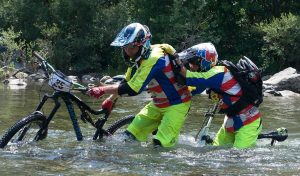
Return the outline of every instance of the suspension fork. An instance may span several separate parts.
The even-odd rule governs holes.
[[[83,139],[82,133],[80,128],[78,122],[73,106],[72,102],[70,100],[67,96],[62,96],[62,98],[66,105],[70,117],[72,122],[73,128],[75,132],[77,140],[80,141]]]
[[[52,119],[57,111],[61,105],[62,104],[58,101],[58,97],[61,95],[59,94],[61,93],[57,92],[55,93],[51,96],[47,95],[44,95],[41,101],[36,109],[36,111],[40,111],[43,106],[48,99],[50,98],[54,100],[55,105],[52,110],[50,114],[48,116],[45,125],[44,123],[44,127],[48,127],[49,124]]]
[[[60,94],[61,93],[57,92],[52,95],[53,96],[45,95],[44,95],[37,108],[36,107],[36,112],[40,112],[40,111],[44,105],[46,101],[50,98],[54,100],[55,105],[50,113],[46,119],[46,120],[41,128],[38,132],[36,136],[35,135],[35,140],[37,141],[46,137],[48,129],[48,126],[50,122],[61,105],[59,101],[58,100],[58,96],[59,98]]]

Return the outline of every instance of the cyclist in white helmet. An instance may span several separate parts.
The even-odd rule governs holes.
[[[89,91],[91,96],[98,98],[104,94],[109,94],[120,95],[127,94],[131,96],[137,95],[147,88],[147,90],[151,93],[152,101],[143,108],[136,116],[133,121],[129,126],[126,133],[132,136],[139,141],[146,141],[148,137],[153,131],[157,130],[157,133],[154,135],[153,140],[154,144],[165,147],[173,147],[177,142],[180,130],[186,118],[190,105],[191,94],[186,86],[178,84],[175,77],[168,54],[175,54],[175,49],[167,44],[150,45],[151,33],[147,26],[137,23],[132,23],[122,29],[115,39],[111,44],[113,46],[121,47],[125,62],[129,64],[128,70],[125,76],[127,80],[118,85],[106,86],[93,88]],[[111,96],[103,102],[102,107],[110,110],[112,106],[112,98],[116,96]]]

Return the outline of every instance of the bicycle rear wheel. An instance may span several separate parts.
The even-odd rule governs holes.
[[[30,115],[26,117],[25,117],[16,123],[9,129],[8,130],[2,138],[0,142],[0,148],[4,148],[9,142],[13,143],[17,143],[21,141],[25,143],[27,142],[36,141],[40,140],[45,138],[47,134],[47,129],[42,129],[46,121],[46,117],[40,112],[35,112]]]
[[[135,116],[134,115],[131,115],[127,116],[115,122],[110,126],[108,127],[107,132],[111,134],[120,133],[124,132],[127,128],[127,127],[133,120]]]

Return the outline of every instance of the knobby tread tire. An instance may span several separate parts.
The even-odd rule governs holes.
[[[128,116],[127,116],[115,122],[110,126],[109,126],[107,130],[110,134],[114,134],[117,130],[126,125],[132,122],[135,116],[134,115],[130,115]]]
[[[40,112],[35,112],[31,114],[30,115],[23,118],[17,122],[10,128],[8,130],[4,135],[1,140],[0,143],[0,148],[4,148],[13,137],[19,131],[28,124],[34,122],[34,121],[39,122],[42,124],[44,124],[46,120],[46,117]]]

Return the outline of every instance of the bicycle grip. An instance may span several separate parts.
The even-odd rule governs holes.
[[[41,56],[37,53],[38,52],[33,51],[33,55],[38,59],[41,61],[46,60]]]

